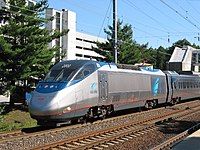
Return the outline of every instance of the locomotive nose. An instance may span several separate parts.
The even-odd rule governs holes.
[[[29,109],[29,113],[30,111],[31,115],[44,116],[51,115],[55,115],[59,113],[59,111],[58,113],[59,107],[58,102],[55,101],[53,97],[55,96],[51,95],[53,96],[45,96],[37,95],[37,93],[33,93],[36,95],[32,97],[34,98],[30,101]]]
[[[57,83],[51,82],[50,83],[46,82],[40,82],[37,86],[34,92],[33,93],[32,98],[30,102],[29,108],[29,112],[32,114],[30,115],[41,116],[55,115],[59,114],[59,113],[58,96],[57,96],[60,91],[66,86],[67,82],[61,82]]]

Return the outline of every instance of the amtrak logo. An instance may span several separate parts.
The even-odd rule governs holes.
[[[152,90],[153,96],[157,96],[159,92],[159,86],[160,78],[155,78],[154,80],[153,78]]]
[[[63,68],[67,68],[71,67],[71,64],[65,64],[62,66],[62,70]]]
[[[97,93],[97,83],[92,83],[90,86],[90,93],[92,94]]]

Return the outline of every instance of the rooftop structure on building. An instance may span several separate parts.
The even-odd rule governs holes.
[[[87,34],[78,32],[76,30],[76,13],[66,9],[58,10],[52,8],[48,8],[46,11],[46,18],[50,18],[54,15],[54,19],[46,24],[46,28],[50,30],[56,30],[63,31],[64,29],[69,30],[67,35],[65,35],[59,38],[54,40],[50,43],[49,42],[49,47],[59,46],[60,48],[60,56],[64,55],[64,60],[81,59],[88,59],[103,58],[105,57],[101,55],[93,51],[92,52],[92,47],[96,47],[96,42],[106,42],[106,39],[105,39]],[[55,58],[53,61],[57,61],[55,59],[62,59],[61,57],[59,58]]]
[[[200,49],[196,49],[190,46],[185,46],[181,48],[176,46],[171,57],[168,64],[169,70],[178,71],[178,72],[185,71],[189,71],[200,72]]]

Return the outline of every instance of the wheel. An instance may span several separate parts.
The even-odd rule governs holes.
[[[154,105],[153,101],[146,101],[145,106],[146,109],[152,109]]]
[[[104,119],[106,118],[108,113],[107,114],[107,109],[104,107],[101,111],[101,118]]]

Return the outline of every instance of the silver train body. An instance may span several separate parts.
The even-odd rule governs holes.
[[[32,98],[29,104],[29,110],[31,117],[37,120],[38,124],[47,125],[50,123],[54,123],[65,122],[72,119],[86,116],[87,117],[101,117],[109,114],[115,111],[138,107],[154,107],[158,104],[165,103],[174,103],[178,101],[193,98],[200,97],[200,77],[197,75],[180,75],[174,72],[163,72],[160,70],[147,70],[143,69],[139,70],[119,69],[116,65],[107,63],[88,60],[72,60],[70,61],[64,61],[59,63],[52,67],[52,68],[44,80],[39,83],[33,93]]]

